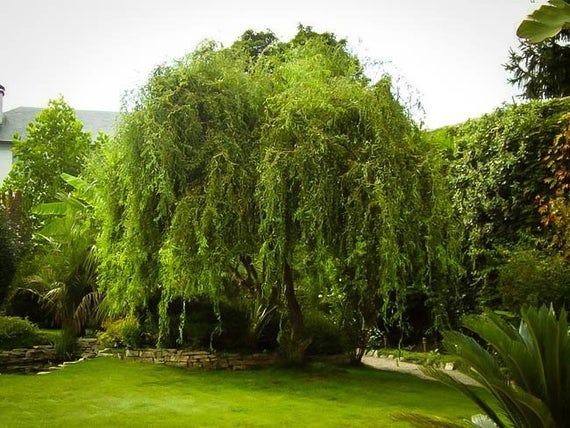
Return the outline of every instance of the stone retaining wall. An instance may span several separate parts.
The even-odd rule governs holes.
[[[50,345],[43,346],[35,346],[32,348],[21,348],[4,351],[0,351],[0,373],[17,372],[36,372],[44,369],[56,362],[56,354],[54,346]]]
[[[96,338],[80,338],[78,341],[78,353],[81,357],[86,358],[92,358],[96,356],[98,352],[99,348]]]
[[[242,370],[267,367],[275,364],[278,360],[277,355],[264,353],[245,355],[237,354],[215,353],[184,349],[143,349],[120,351],[105,349],[99,351],[96,339],[89,339],[81,338],[78,345],[78,353],[83,358],[92,358],[98,356],[116,356],[123,359],[186,368],[197,368],[209,370],[223,369],[230,370]],[[60,367],[53,367],[61,362],[57,357],[54,345],[47,345],[30,348],[15,349],[7,351],[0,351],[0,373],[19,372],[29,373],[38,372],[51,368],[56,369]],[[330,357],[319,357],[318,360],[324,360],[336,363],[345,362],[346,356],[332,356]]]
[[[210,370],[218,369],[239,370],[266,367],[274,364],[277,360],[276,354],[253,354],[249,355],[231,354],[217,354],[204,351],[196,351],[180,349],[141,349],[139,350],[127,350],[124,355],[125,359],[143,362],[162,364],[170,366],[189,368],[198,368]]]
[[[4,351],[0,351],[0,373],[10,373],[19,372],[28,373],[42,371],[60,362],[56,354],[54,345],[43,345],[41,346],[35,346],[31,348],[20,348]],[[97,340],[94,338],[81,338],[78,342],[78,354],[84,358],[91,358],[97,355]]]

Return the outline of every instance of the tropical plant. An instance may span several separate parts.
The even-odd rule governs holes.
[[[97,291],[97,269],[94,243],[95,231],[91,218],[95,195],[93,188],[85,180],[66,174],[62,174],[63,180],[75,190],[69,194],[59,194],[59,201],[41,204],[33,209],[33,213],[47,220],[38,234],[46,240],[47,244],[36,256],[36,266],[40,267],[39,272],[27,278],[26,282],[32,291],[41,294],[43,303],[54,314],[56,322],[60,322],[69,335],[77,335],[82,332],[87,322],[95,316],[101,318],[101,303],[103,295]]]
[[[512,74],[508,82],[523,89],[522,97],[529,99],[537,99],[570,96],[570,47],[568,43],[570,39],[570,3],[566,0],[549,0],[547,4],[542,5],[524,20],[517,29],[517,34],[520,40],[518,51],[510,49],[509,54],[509,60],[503,67]]]
[[[443,335],[446,349],[461,361],[464,373],[479,383],[492,397],[492,402],[477,390],[462,383],[441,370],[425,369],[427,374],[458,390],[476,404],[484,413],[468,425],[481,427],[558,428],[570,426],[570,417],[568,411],[570,404],[570,335],[566,311],[561,310],[558,317],[552,307],[530,308],[521,310],[521,321],[518,330],[494,313],[467,317],[464,324],[466,328],[477,335],[486,345],[481,345],[475,338],[458,332],[449,332]],[[413,416],[417,426],[428,426]]]
[[[71,187],[59,176],[63,173],[77,174],[81,171],[91,144],[90,135],[82,131],[83,125],[76,117],[74,110],[61,98],[49,101],[48,106],[40,112],[28,126],[24,138],[18,135],[14,136],[13,152],[14,162],[11,170],[0,188],[2,206],[9,219],[10,226],[14,233],[14,245],[18,255],[17,271],[13,281],[13,286],[6,305],[14,309],[20,307],[30,299],[37,300],[21,290],[28,289],[27,278],[36,274],[40,265],[36,264],[40,253],[46,253],[50,250],[42,247],[50,244],[37,233],[41,228],[45,219],[33,211],[33,207],[56,199],[58,194],[70,191]],[[38,318],[45,318],[43,313]],[[38,312],[42,311],[38,305]]]
[[[517,29],[517,36],[533,43],[540,43],[547,39],[555,36],[565,29],[570,29],[570,2],[563,0],[548,0],[548,2],[542,5],[537,9],[522,22]]]

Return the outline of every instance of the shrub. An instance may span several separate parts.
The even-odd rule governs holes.
[[[542,304],[553,304],[557,307],[570,305],[570,264],[560,255],[551,255],[535,249],[518,249],[508,253],[505,264],[499,268],[499,291],[505,308],[517,312],[522,306],[529,305],[538,306]]]
[[[117,320],[110,320],[104,323],[104,327],[105,331],[98,333],[97,337],[100,344],[105,347],[118,347],[135,348],[140,345],[141,339],[141,331],[138,320],[132,316]]]
[[[59,339],[61,335],[61,330],[57,329],[40,329],[40,337],[41,343],[55,345]]]
[[[305,317],[305,328],[308,337],[313,338],[306,352],[310,355],[330,355],[341,354],[347,351],[347,344],[340,327],[324,314],[318,311],[308,311]]]
[[[552,149],[554,139],[564,128],[563,118],[570,109],[570,98],[542,101],[504,107],[482,117],[431,135],[447,147],[449,137],[454,141],[455,152],[450,166],[449,181],[454,190],[453,202],[464,226],[466,254],[465,265],[468,269],[467,278],[471,283],[467,293],[477,293],[478,304],[494,306],[497,302],[497,268],[500,262],[499,248],[511,247],[531,238],[548,240],[554,242],[552,234],[546,229],[537,202],[541,201],[548,202],[555,191],[547,181],[552,178],[552,159],[547,158],[548,154],[556,154],[556,160],[562,152]]]
[[[26,348],[27,347],[45,342],[45,338],[42,337],[37,326],[27,320],[17,317],[0,316],[0,349]]]
[[[0,305],[8,293],[8,290],[16,271],[16,260],[12,233],[9,228],[8,223],[3,212],[0,212]]]

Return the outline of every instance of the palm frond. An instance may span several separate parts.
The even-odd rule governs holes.
[[[500,428],[505,428],[506,426],[499,416],[495,411],[492,406],[479,396],[474,388],[464,384],[450,376],[450,375],[438,369],[425,367],[422,371],[428,376],[438,380],[448,386],[455,389],[467,397],[472,401]]]
[[[444,334],[444,344],[449,351],[459,357],[464,366],[469,368],[461,370],[470,376],[489,392],[496,401],[496,405],[491,405],[471,388],[457,381],[446,373],[436,369],[425,369],[426,374],[458,390],[481,408],[487,417],[500,428],[504,426],[503,418],[515,426],[524,428],[568,426],[570,421],[567,411],[570,405],[570,341],[566,311],[561,311],[558,319],[552,308],[543,307],[523,309],[521,323],[518,330],[495,314],[491,313],[469,317],[465,321],[465,326],[486,342],[488,351],[473,338],[458,332],[448,332]],[[500,414],[494,410],[495,406],[501,410]]]

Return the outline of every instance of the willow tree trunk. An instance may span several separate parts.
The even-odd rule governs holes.
[[[304,337],[304,320],[301,308],[295,292],[293,274],[292,270],[288,262],[285,261],[283,271],[283,280],[285,288],[284,291],[287,307],[289,320],[290,333],[288,342],[286,346],[286,351],[289,362],[296,364],[300,364],[304,362],[305,352],[312,339]]]

